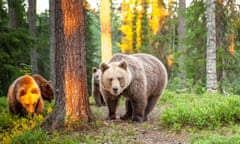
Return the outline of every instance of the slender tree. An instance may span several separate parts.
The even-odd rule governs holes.
[[[110,0],[100,0],[100,17],[101,35],[101,60],[103,61],[107,61],[112,55],[112,44],[111,35],[110,18]]]
[[[186,78],[185,74],[186,72],[184,60],[184,57],[183,52],[184,54],[184,49],[183,42],[185,34],[184,35],[185,31],[185,20],[183,16],[184,10],[185,12],[186,5],[186,1],[184,0],[179,0],[179,5],[178,22],[178,30],[177,28],[178,32],[178,52],[181,54],[179,58],[179,71],[178,76],[181,81],[182,88],[185,88],[186,86]]]
[[[207,92],[216,92],[217,88],[217,84],[216,67],[216,34],[215,15],[215,0],[206,0],[206,18],[207,36],[207,49],[206,68],[206,84]]]
[[[55,0],[55,22],[56,46],[55,55],[56,77],[56,101],[55,106],[52,112],[46,118],[42,125],[46,129],[54,129],[63,127],[67,125],[68,126],[74,122],[79,122],[85,120],[90,120],[91,116],[87,93],[87,85],[86,62],[86,53],[84,33],[84,23],[83,4],[83,0]]]
[[[55,0],[50,0],[49,3],[49,18],[50,16],[49,24],[51,28],[50,31],[50,78],[53,84],[53,86],[54,88],[56,84],[56,80],[55,65],[55,49],[56,45],[55,38]]]
[[[29,8],[28,8],[29,24],[29,31],[32,38],[34,42],[33,47],[30,53],[31,59],[32,71],[33,75],[34,73],[38,73],[37,57],[36,42],[36,0],[28,0]]]

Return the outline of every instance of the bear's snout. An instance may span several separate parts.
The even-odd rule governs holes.
[[[116,95],[118,92],[118,88],[116,87],[115,88],[114,86],[113,91]]]

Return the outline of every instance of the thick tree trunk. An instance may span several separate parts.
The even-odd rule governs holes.
[[[38,73],[37,56],[36,43],[35,45],[36,39],[36,0],[28,0],[29,8],[28,7],[29,23],[29,28],[30,34],[34,42],[33,47],[31,50],[30,54],[31,60],[32,70],[32,74]]]
[[[103,61],[107,61],[111,58],[112,54],[112,46],[111,33],[110,16],[110,0],[100,0],[100,18],[101,36],[101,60]]]
[[[206,0],[206,18],[207,36],[207,50],[206,69],[206,83],[207,91],[210,92],[216,92],[217,90],[217,86],[216,67],[216,35],[215,16],[215,4],[214,0]]]
[[[55,0],[50,0],[49,3],[49,10],[50,18],[49,22],[50,28],[50,78],[52,82],[54,89],[56,84],[56,80],[55,63],[55,50],[56,46],[55,33]]]
[[[179,9],[178,26],[178,52],[180,53],[179,62],[179,68],[178,72],[179,70],[178,76],[181,81],[182,88],[185,88],[186,86],[186,78],[185,73],[186,75],[186,70],[184,58],[184,50],[185,52],[183,42],[185,34],[185,20],[183,16],[184,10],[185,12],[186,5],[186,1],[184,0],[179,0]]]
[[[55,9],[56,51],[55,59],[56,73],[56,101],[55,106],[53,110],[50,114],[45,120],[42,126],[46,129],[54,129],[63,127],[77,121],[81,121],[85,119],[90,120],[91,116],[87,93],[87,85],[86,62],[86,52],[84,36],[84,25],[83,4],[83,0],[55,0]]]

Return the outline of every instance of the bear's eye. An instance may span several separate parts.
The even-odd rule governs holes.
[[[118,80],[120,81],[124,78],[121,77],[119,77]]]
[[[20,92],[20,96],[23,96],[27,93],[26,92],[23,88]]]
[[[36,94],[38,94],[38,90],[35,88],[34,87],[31,91],[31,93]]]
[[[110,83],[113,79],[114,78],[109,78]]]

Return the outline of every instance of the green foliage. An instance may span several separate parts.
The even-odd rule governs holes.
[[[172,127],[176,130],[178,130],[185,126],[189,126],[199,128],[199,129],[204,128],[209,128],[211,129],[217,127],[234,123],[240,120],[240,98],[237,96],[224,96],[216,94],[214,95],[202,94],[204,95],[196,95],[192,94],[190,95],[184,94],[176,96],[176,94],[171,93],[168,97],[170,96],[169,100],[173,100],[172,104],[166,107],[165,111],[161,112],[161,121],[164,126]]]
[[[85,12],[85,27],[86,39],[85,37],[86,42],[87,58],[87,72],[88,90],[88,94],[91,95],[91,85],[92,71],[92,67],[98,67],[98,65],[100,62],[100,31],[99,27],[96,26],[99,25],[99,21],[97,15],[87,10]]]
[[[35,45],[37,49],[37,53],[38,69],[38,73],[45,77],[47,79],[51,78],[50,77],[50,45],[49,30],[50,32],[49,23],[49,15],[48,11],[46,11],[40,14],[37,14],[37,22],[36,20],[37,26],[36,32],[37,40],[35,41]]]
[[[211,135],[205,135],[197,136],[193,138],[192,137],[191,144],[235,144],[240,143],[240,137],[239,135],[227,136],[217,135],[213,135],[209,134]]]
[[[6,95],[8,87],[12,82],[14,80],[18,77],[23,74],[21,71],[22,64],[28,64],[29,66],[30,57],[28,52],[32,43],[31,39],[28,34],[28,32],[24,29],[16,29],[14,30],[6,28],[0,28],[0,54],[1,52],[0,59],[0,63],[1,67],[0,68],[0,95]]]
[[[31,130],[25,131],[19,135],[16,136],[11,139],[10,144],[35,144],[46,143],[48,139],[47,135],[48,134],[44,132],[40,129],[36,129],[38,130]]]

